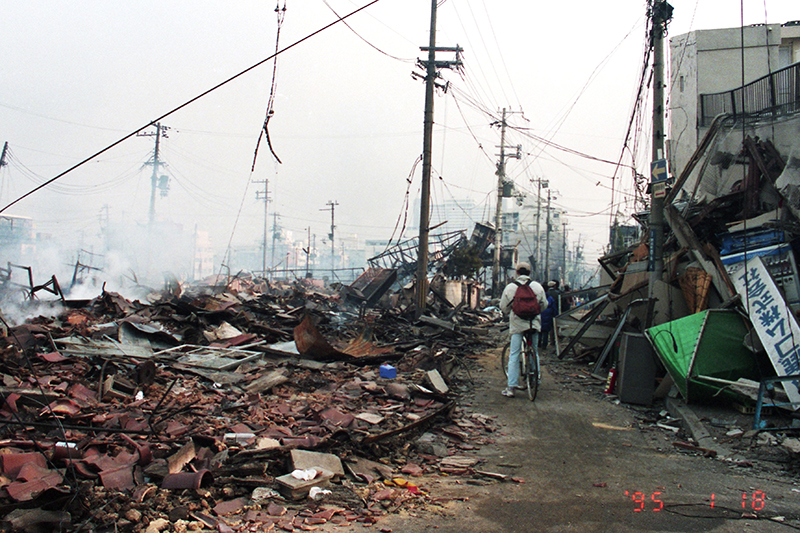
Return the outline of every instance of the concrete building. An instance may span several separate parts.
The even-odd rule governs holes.
[[[547,198],[538,198],[534,193],[504,200],[502,219],[502,238],[504,247],[516,247],[519,259],[531,262],[536,277],[543,279],[561,279],[563,275],[566,239],[563,225],[566,221],[566,214],[563,210],[550,206],[550,229],[548,242],[547,219]],[[567,251],[567,262],[569,262],[569,251]]]
[[[471,198],[453,198],[430,204],[430,227],[435,228],[432,233],[442,234],[457,231],[465,231],[468,236],[476,222],[485,222],[490,216],[486,204],[477,205]],[[404,234],[410,236],[418,234],[419,228],[420,201],[418,197],[414,202],[413,212],[414,216],[413,226]]]
[[[730,113],[735,102],[731,100],[725,106],[723,93],[742,87],[800,61],[800,20],[783,24],[756,25],[743,28],[699,30],[674,37],[670,40],[670,98],[669,102],[670,124],[668,147],[668,156],[671,174],[678,176],[694,152],[712,118],[720,112]],[[721,94],[722,105],[711,105],[712,99],[702,99],[701,95]],[[781,93],[773,96],[780,102]],[[741,63],[744,54],[744,67]]]

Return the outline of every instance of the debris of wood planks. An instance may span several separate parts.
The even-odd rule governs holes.
[[[249,393],[261,393],[270,391],[274,387],[286,383],[289,379],[285,370],[281,369],[272,371],[256,379],[245,386],[245,391]]]
[[[499,314],[456,306],[448,309],[446,320],[459,335],[449,335],[447,330],[427,328],[423,338],[399,310],[348,310],[334,294],[306,288],[296,292],[284,286],[273,293],[201,294],[164,292],[146,305],[106,293],[57,319],[42,318],[15,331],[16,338],[0,337],[0,372],[3,377],[7,432],[25,434],[0,443],[0,458],[18,446],[33,450],[30,434],[65,432],[64,446],[54,446],[48,438],[38,440],[59,467],[75,474],[65,477],[44,462],[37,468],[31,460],[24,475],[35,483],[4,474],[11,482],[0,502],[8,506],[25,499],[27,506],[46,505],[43,491],[70,493],[82,487],[81,507],[73,507],[72,522],[90,530],[110,522],[129,529],[133,523],[155,523],[162,517],[189,519],[192,515],[214,529],[228,531],[227,519],[254,527],[302,528],[333,520],[371,524],[378,519],[371,496],[384,489],[355,486],[351,480],[396,483],[388,500],[392,513],[423,492],[393,475],[399,469],[407,477],[437,471],[438,459],[409,448],[402,463],[391,457],[392,448],[422,425],[447,424],[447,433],[440,433],[437,451],[446,456],[456,449],[468,450],[488,441],[490,427],[459,415],[460,426],[441,415],[452,415],[455,403],[441,396],[465,385],[468,356],[491,344],[485,333],[499,322]],[[297,459],[296,467],[319,468],[333,474],[313,479],[311,486],[328,484],[341,508],[324,516],[308,516],[296,508],[285,508],[279,522],[266,518],[265,507],[241,506],[258,487],[274,499],[287,465],[303,455],[313,455],[308,464]],[[289,340],[305,318],[324,342],[322,351],[299,356],[298,342]],[[372,466],[369,475],[343,469],[339,457],[353,459],[358,453]],[[209,501],[216,517],[188,510],[187,498]],[[378,366],[390,358],[398,373],[391,382],[380,378]],[[283,479],[285,493],[297,498],[309,489]],[[49,531],[49,518],[43,514],[29,519]],[[448,370],[447,382],[436,372],[426,373],[433,368]],[[120,511],[103,511],[108,500]],[[238,278],[239,287],[255,287]],[[28,365],[26,354],[36,354]]]

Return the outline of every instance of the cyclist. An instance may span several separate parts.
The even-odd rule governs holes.
[[[533,330],[533,346],[535,350],[538,343],[538,336],[541,329],[541,318],[538,316],[532,320],[525,320],[515,315],[511,309],[515,294],[520,284],[529,283],[538,300],[541,311],[545,310],[548,304],[544,289],[538,282],[530,280],[531,268],[529,263],[521,262],[516,265],[516,279],[505,287],[500,300],[500,308],[504,314],[509,314],[509,324],[510,344],[507,373],[507,387],[500,393],[507,397],[514,397],[514,388],[519,388],[520,368],[520,356],[524,331]]]

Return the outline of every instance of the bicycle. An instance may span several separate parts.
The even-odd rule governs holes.
[[[522,352],[520,358],[520,375],[525,381],[528,396],[530,401],[535,401],[538,392],[539,380],[539,363],[538,352],[534,344],[534,338],[533,331],[530,330],[523,333]],[[501,353],[501,363],[504,374],[507,378],[508,354],[510,347],[510,343],[506,343]]]

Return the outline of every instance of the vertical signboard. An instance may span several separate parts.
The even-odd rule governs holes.
[[[747,308],[753,326],[772,363],[778,376],[800,375],[800,329],[794,316],[767,270],[760,257],[752,257],[748,260],[729,266],[730,277]],[[784,387],[790,401],[800,403],[800,382],[796,380],[791,382],[785,382]],[[795,405],[794,410],[799,409],[800,405]]]

